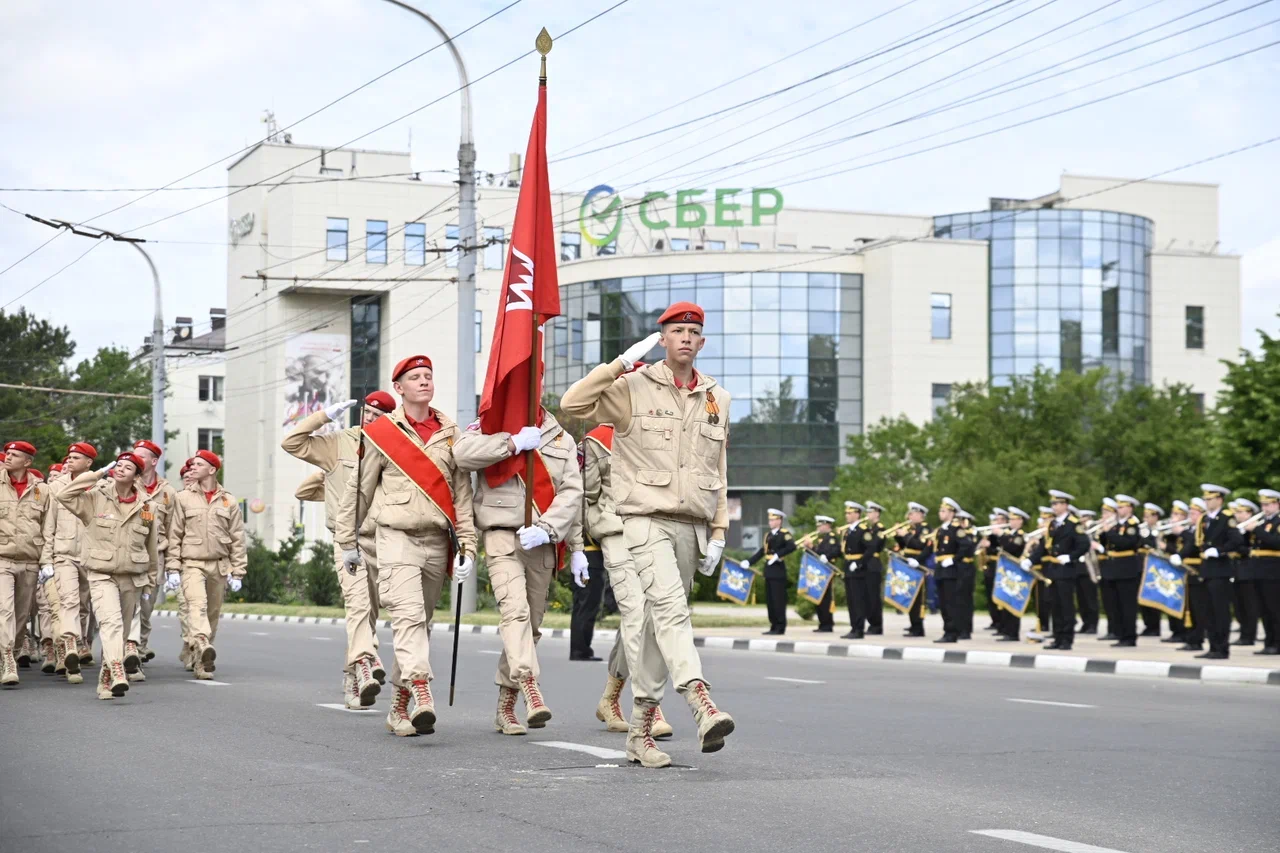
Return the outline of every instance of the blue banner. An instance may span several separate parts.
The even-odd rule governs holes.
[[[1036,580],[1031,572],[1023,569],[1017,560],[1002,552],[998,560],[992,599],[997,606],[1019,617],[1024,615],[1028,607]]]
[[[819,605],[834,575],[834,567],[823,562],[811,552],[806,550],[802,556],[797,585],[797,596]]]
[[[1187,572],[1185,568],[1172,565],[1167,558],[1154,554],[1148,554],[1138,598],[1139,604],[1157,609],[1177,618],[1183,618],[1187,602]]]
[[[744,569],[730,561],[724,561],[720,571],[720,578],[717,590],[717,597],[745,606],[749,601],[754,580],[756,573],[751,569]]]
[[[890,554],[884,577],[883,597],[884,601],[899,611],[905,613],[909,611],[924,585],[926,573],[923,569],[911,568],[903,557],[896,554]]]

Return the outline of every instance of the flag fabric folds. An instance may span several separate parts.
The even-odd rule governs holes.
[[[907,613],[911,608],[924,585],[926,574],[924,570],[911,568],[904,558],[896,554],[890,554],[884,577],[883,595],[884,601],[900,612]]]
[[[992,599],[997,606],[1019,617],[1024,615],[1029,604],[1036,579],[1031,572],[1023,569],[1018,561],[1006,553],[1001,553],[998,562]]]
[[[1164,612],[1176,618],[1183,618],[1187,602],[1187,572],[1185,568],[1172,565],[1167,558],[1153,553],[1147,555],[1138,601],[1140,605],[1151,607]]]
[[[737,564],[727,560],[722,566],[720,572],[720,578],[716,593],[719,598],[744,606],[748,603],[756,573],[750,569],[743,569]]]
[[[811,552],[805,551],[802,556],[797,585],[797,596],[809,601],[814,604],[820,604],[834,575],[834,567],[824,563]]]

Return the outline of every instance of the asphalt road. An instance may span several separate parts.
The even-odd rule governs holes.
[[[671,692],[664,706],[677,734],[667,747],[677,767],[644,771],[607,752],[592,755],[562,745],[621,751],[625,736],[604,732],[593,713],[605,677],[603,664],[568,662],[566,640],[542,643],[543,689],[555,717],[548,728],[524,738],[505,738],[492,731],[497,637],[463,635],[457,705],[447,708],[449,636],[438,634],[433,650],[439,718],[435,735],[401,740],[384,732],[385,692],[372,714],[321,707],[339,701],[342,627],[226,622],[219,629],[218,685],[194,683],[176,661],[177,622],[163,619],[152,642],[162,654],[124,700],[96,701],[92,673],[78,689],[25,669],[21,688],[0,693],[0,851],[283,851],[306,850],[578,851],[675,849],[715,851],[1124,851],[1275,851],[1280,834],[1280,692],[1276,688],[758,653],[703,651],[703,660],[717,700],[739,723],[722,752],[702,756],[684,700]]]

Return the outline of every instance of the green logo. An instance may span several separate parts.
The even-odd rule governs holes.
[[[659,217],[653,208],[656,204],[673,198],[671,194],[659,191],[647,193],[636,206],[639,223],[649,230],[680,228],[759,226],[765,218],[778,215],[783,207],[783,194],[775,188],[720,188],[716,189],[682,189],[674,192],[674,223]],[[618,238],[623,221],[624,206],[621,198],[611,186],[600,184],[587,192],[580,207],[579,220],[581,234],[589,244],[599,247],[608,245]],[[750,192],[750,202],[738,201],[737,196]],[[709,193],[713,195],[703,203],[697,197]]]
[[[592,245],[602,247],[610,244],[618,237],[622,223],[622,200],[610,186],[601,184],[593,188],[585,195],[580,210],[580,230],[585,240]]]

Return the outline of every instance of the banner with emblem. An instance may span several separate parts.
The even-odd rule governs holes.
[[[797,597],[802,598],[814,604],[820,604],[833,578],[835,569],[829,564],[823,563],[815,554],[806,550],[802,557],[797,583]]]
[[[1176,618],[1183,618],[1187,603],[1186,584],[1187,572],[1185,568],[1172,565],[1166,557],[1148,553],[1138,597],[1139,604],[1162,611]]]
[[[1017,560],[1003,552],[999,555],[992,598],[997,606],[1019,617],[1024,615],[1029,605],[1036,579],[1031,572],[1023,569]]]
[[[891,554],[884,575],[883,600],[900,612],[908,613],[924,586],[926,572],[922,569],[912,568],[902,556]]]
[[[744,568],[731,561],[724,561],[720,571],[720,578],[716,593],[719,598],[730,601],[740,605],[746,605],[749,601],[756,572],[749,568]]]

